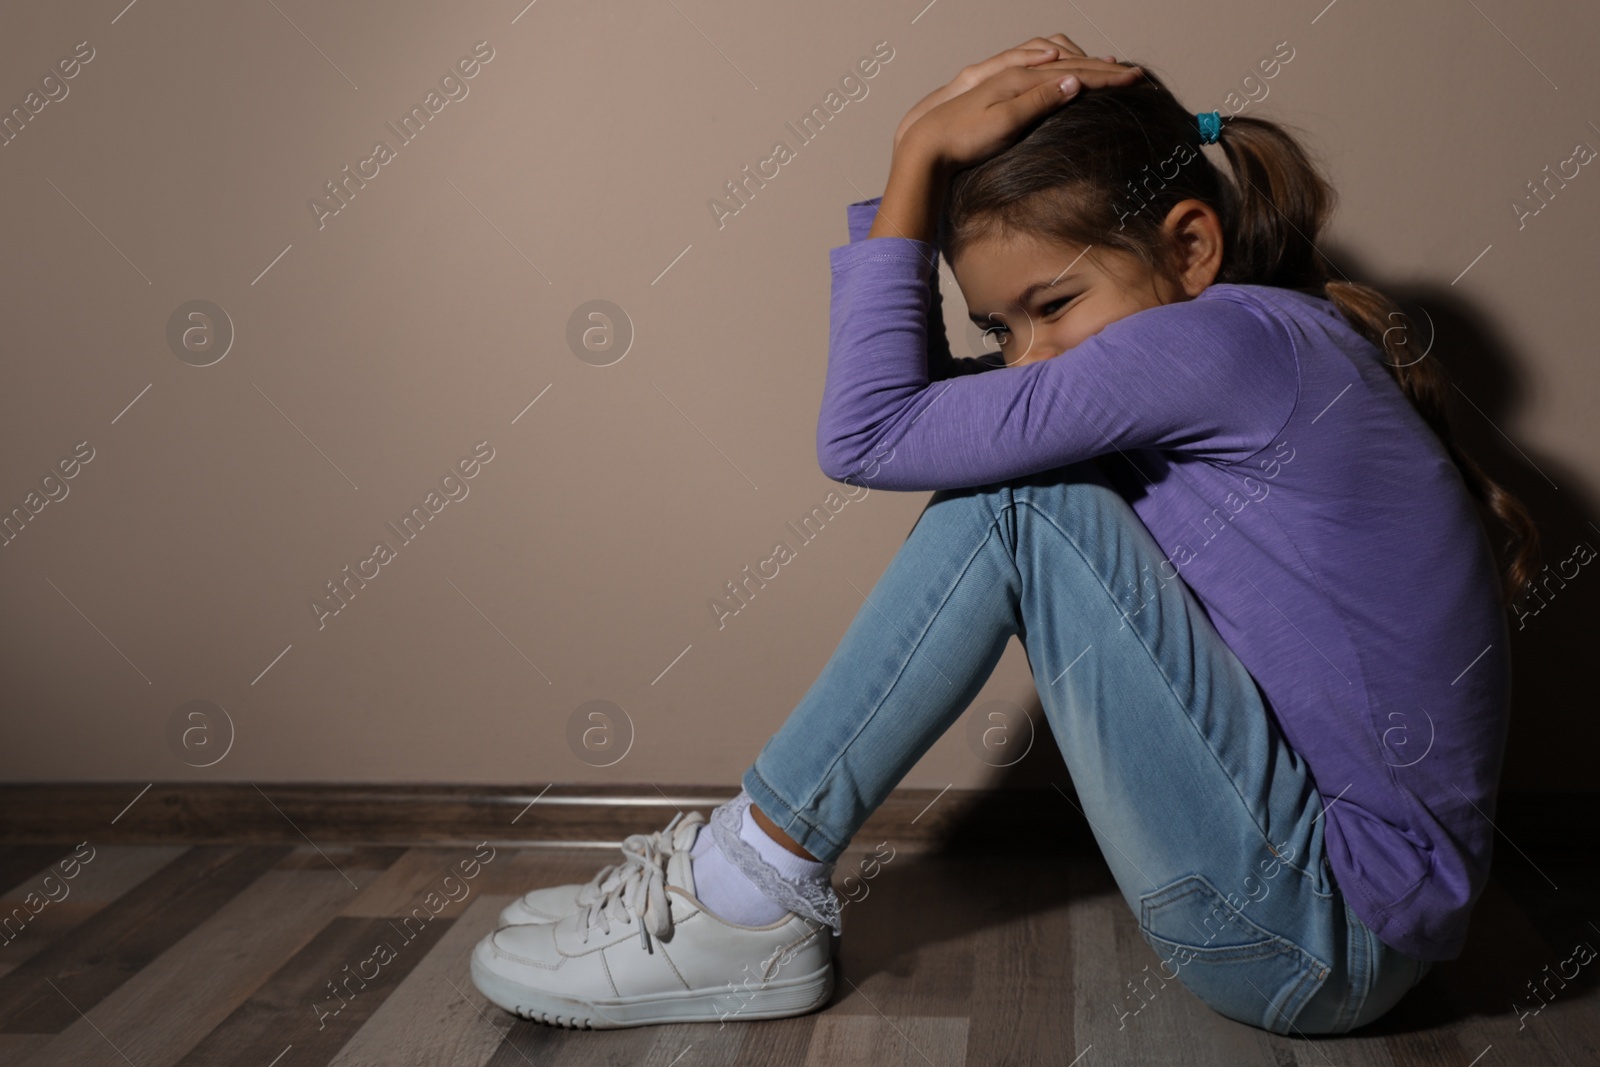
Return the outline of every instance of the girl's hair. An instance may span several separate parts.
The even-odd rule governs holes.
[[[1218,143],[1231,168],[1230,182],[1201,150],[1197,120],[1146,66],[1144,77],[1129,85],[1091,89],[1050,114],[1017,143],[999,155],[955,174],[948,187],[936,241],[951,262],[975,240],[1016,232],[1038,234],[1080,247],[1102,246],[1133,254],[1149,268],[1169,277],[1176,273],[1177,249],[1161,227],[1171,207],[1188,198],[1203,201],[1219,212],[1224,237],[1222,265],[1214,282],[1282,287],[1329,299],[1353,327],[1385,354],[1384,366],[1447,450],[1471,495],[1492,514],[1503,530],[1504,574],[1501,598],[1508,603],[1535,575],[1539,545],[1538,532],[1522,502],[1488,476],[1453,440],[1446,409],[1448,381],[1436,358],[1416,357],[1408,346],[1411,320],[1392,300],[1368,285],[1330,278],[1316,243],[1335,201],[1334,191],[1297,141],[1282,125],[1256,117],[1225,116]]]

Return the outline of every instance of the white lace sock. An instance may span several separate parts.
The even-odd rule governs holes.
[[[771,839],[755,822],[750,810],[751,798],[741,790],[739,797],[715,809],[709,822],[698,833],[690,851],[697,896],[713,914],[729,922],[764,927],[793,910],[838,928],[837,913],[839,904],[831,886],[832,862],[805,860]]]

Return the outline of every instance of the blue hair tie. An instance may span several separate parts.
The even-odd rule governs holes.
[[[1197,113],[1200,137],[1200,143],[1205,144],[1215,144],[1219,141],[1222,124],[1222,117],[1219,110],[1209,112]]]

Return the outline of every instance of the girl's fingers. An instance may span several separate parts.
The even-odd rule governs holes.
[[[1047,36],[1033,37],[1018,47],[1037,48],[1053,48],[1059,51],[1062,55],[1081,56],[1085,54],[1082,49],[1063,34],[1058,33]]]
[[[1142,68],[1124,66],[1097,60],[1070,58],[1040,64],[1029,69],[1045,72],[1057,72],[1057,78],[1070,74],[1077,76],[1088,88],[1098,88],[1110,85],[1128,85],[1142,76]]]
[[[1050,34],[1045,40],[1056,44],[1062,47],[1066,53],[1082,57],[1086,54],[1082,48],[1072,41],[1063,33]]]
[[[967,68],[961,74],[969,85],[983,81],[1006,69],[1052,61],[1061,58],[1061,51],[1057,45],[1047,42],[1036,44],[1031,42],[1005,51]]]
[[[1062,53],[1059,45],[1039,38],[962,69],[952,81],[928,94],[907,113],[895,135],[895,143],[899,142],[904,130],[933,108],[983,83],[997,74],[1006,70],[1040,65],[1061,58]]]
[[[938,92],[941,101],[961,94],[1007,70],[1038,66],[1063,59],[1059,47],[1051,42],[1040,48],[1031,43],[1007,50],[979,63],[963,68],[956,78]]]
[[[1114,61],[1109,61],[1095,57],[1085,57],[1067,56],[1051,60],[1037,66],[1074,72],[1082,70],[1113,74],[1135,71],[1139,68]]]
[[[1034,37],[1018,46],[1019,47],[1041,48],[1052,47],[1058,48],[1065,55],[1082,57],[1086,54],[1081,47],[1060,32],[1044,37]]]
[[[1083,83],[1074,75],[1053,75],[1042,83],[1007,99],[1003,99],[992,105],[1003,113],[1007,124],[1013,129],[1020,129],[1031,124],[1075,97],[1083,89]]]
[[[1029,121],[1075,96],[1081,91],[1126,82],[1130,73],[1137,77],[1137,68],[1119,68],[1114,72],[1092,67],[1076,67],[1075,63],[1052,63],[1030,68],[1015,68],[1000,73],[975,90],[989,107],[1000,107],[1008,118],[1019,123]]]
[[[1057,60],[1089,60],[1082,48],[1063,34],[1058,33],[1045,37],[1034,37],[1014,47],[964,69],[956,81],[969,87],[994,76],[1004,70],[1019,66],[1033,66]],[[1103,62],[1115,66],[1115,59],[1109,57],[1104,60],[1096,59],[1088,61],[1098,63]]]

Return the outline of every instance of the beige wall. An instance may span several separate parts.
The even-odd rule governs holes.
[[[1541,505],[1559,559],[1593,528],[1600,459],[1592,302],[1600,181],[1588,166],[1520,229],[1510,201],[1581,142],[1600,147],[1593,5],[1303,3],[1007,5],[941,0],[914,20],[919,4],[540,3],[361,5],[114,2],[8,11],[0,38],[0,106],[18,106],[80,41],[93,56],[0,152],[5,326],[0,508],[18,507],[81,441],[90,460],[0,553],[5,778],[732,783],[811,682],[928,497],[877,491],[847,504],[746,609],[719,630],[707,603],[835,487],[816,468],[813,433],[827,358],[828,247],[844,242],[844,204],[882,190],[891,133],[908,106],[963,65],[1033,34],[1063,30],[1090,49],[1149,62],[1198,110],[1218,106],[1284,40],[1295,52],[1251,110],[1302,126],[1343,194],[1327,250],[1341,268],[1427,306],[1480,413],[1464,409],[1489,464]],[[1591,787],[1592,700],[1577,687],[1600,599],[1600,579],[1586,570],[1518,635],[1519,711],[1507,781],[1532,787]],[[894,55],[811,143],[721,229],[706,202],[754,163],[881,41]],[[590,767],[568,746],[568,720],[589,700],[615,701],[634,724],[633,746],[612,767]],[[619,362],[595,367],[568,348],[569,318],[594,298],[623,308],[636,336]],[[181,360],[167,338],[173,316],[197,299],[223,309],[235,335],[224,357],[204,368]],[[964,740],[973,709],[905,784],[976,786],[997,778]],[[387,530],[482,441],[494,455],[409,545]],[[410,144],[387,130],[479,41],[488,59]],[[383,539],[396,554],[339,614],[319,623],[309,603]],[[384,138],[396,152],[342,210],[320,223],[308,203]],[[1025,661],[1015,643],[980,699],[1035,708]],[[225,708],[234,736],[218,721],[178,721],[196,699]]]

